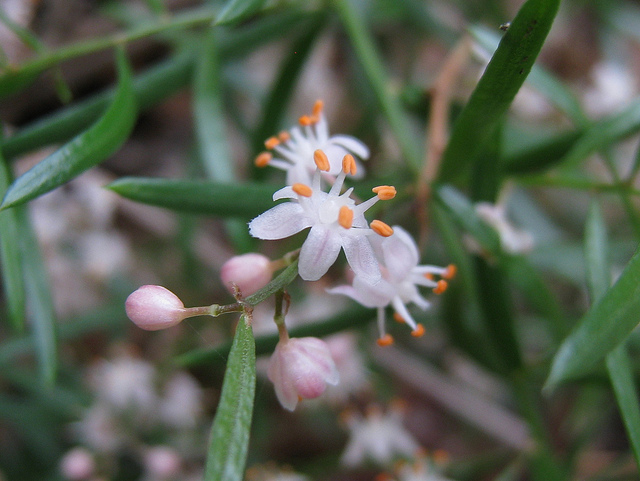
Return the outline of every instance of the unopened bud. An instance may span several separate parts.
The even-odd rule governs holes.
[[[87,480],[94,475],[96,467],[93,455],[85,448],[78,447],[70,450],[62,457],[60,464],[60,472],[64,478],[73,481],[80,481]]]
[[[233,294],[233,284],[237,285],[243,296],[248,296],[256,292],[270,282],[272,278],[273,270],[271,266],[271,261],[265,256],[255,253],[250,253],[233,257],[223,264],[220,275],[223,283],[228,290]]]
[[[320,339],[312,337],[284,339],[278,343],[270,360],[268,371],[268,377],[273,382],[278,399],[283,406],[290,411],[294,410],[299,400],[316,398],[324,392],[327,384],[336,385],[339,380],[339,375],[327,344]]]
[[[176,325],[189,316],[181,300],[173,293],[164,287],[155,285],[144,285],[129,295],[125,303],[126,312],[128,317],[140,328],[151,331],[164,329]]]

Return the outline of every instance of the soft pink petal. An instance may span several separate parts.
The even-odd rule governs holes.
[[[342,236],[342,243],[348,263],[357,276],[361,276],[372,284],[378,282],[381,278],[381,274],[379,265],[367,236],[363,235],[351,235],[347,234]]]
[[[316,225],[311,228],[310,232],[301,249],[299,260],[299,275],[303,280],[312,281],[320,279],[327,271],[332,264],[336,261],[341,247],[340,236],[334,232],[320,225]]]
[[[410,275],[411,271],[419,262],[419,254],[414,240],[405,230],[398,226],[393,226],[394,234],[381,242],[381,249],[385,266],[391,275],[396,281],[400,281],[406,278]]]
[[[271,240],[286,238],[297,233],[311,225],[308,218],[305,216],[303,208],[299,204],[292,202],[287,202],[275,206],[252,220],[249,224],[249,230],[251,235],[260,239]]]

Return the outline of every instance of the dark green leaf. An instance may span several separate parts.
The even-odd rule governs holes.
[[[528,0],[522,7],[503,38],[467,104],[456,121],[451,137],[443,155],[439,178],[443,181],[450,181],[466,170],[466,166],[471,163],[491,138],[492,134],[528,75],[549,31],[559,5],[559,0]]]
[[[278,188],[269,185],[253,183],[246,183],[226,184],[204,181],[125,177],[106,186],[126,198],[148,204],[184,212],[225,217],[233,217],[252,218],[273,207],[272,195]]]
[[[636,326],[639,321],[638,314],[640,310],[640,249],[636,251],[617,281],[598,302],[596,302],[579,323],[574,331],[562,344],[553,361],[550,373],[546,383],[546,388],[551,389],[560,383],[588,373],[614,348],[622,342]]]
[[[237,23],[256,12],[262,7],[266,0],[228,0],[226,4],[217,17],[214,23],[217,25],[225,25]]]
[[[20,239],[18,235],[18,230],[16,214],[13,210],[0,212],[0,265],[2,269],[2,282],[8,306],[8,317],[15,330],[22,331],[24,324],[24,317],[25,295],[23,278],[22,257],[20,251]],[[0,151],[0,196],[4,194],[10,183],[11,176],[8,167],[5,163]]]
[[[255,355],[255,343],[250,323],[251,319],[247,315],[243,315],[238,323],[225,374],[220,401],[217,410],[211,433],[208,451],[204,481],[240,481],[244,480],[244,475],[252,416],[255,391],[256,376]]]
[[[125,53],[118,49],[119,86],[113,102],[100,120],[88,129],[18,178],[10,187],[0,207],[5,208],[23,203],[47,192],[67,182],[81,173],[103,161],[120,147],[128,137],[135,123],[136,117],[135,97],[133,93],[131,76]]]

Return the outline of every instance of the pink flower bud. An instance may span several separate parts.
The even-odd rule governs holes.
[[[166,446],[155,446],[147,449],[144,454],[144,463],[149,479],[158,480],[162,480],[175,479],[180,473],[182,461],[177,451],[170,447]]]
[[[239,288],[243,296],[248,296],[254,293],[269,283],[272,278],[273,270],[271,267],[271,261],[266,257],[260,254],[254,253],[250,253],[233,257],[223,264],[221,271],[221,279],[227,289],[233,294],[232,288],[232,284],[236,284]]]
[[[155,285],[144,285],[129,295],[125,303],[126,312],[128,317],[139,327],[146,330],[159,330],[174,326],[179,323],[188,316],[183,303],[176,295],[164,287]]]
[[[294,410],[299,400],[316,398],[324,392],[327,383],[335,386],[339,380],[339,375],[326,343],[318,338],[310,337],[281,340],[277,345],[269,363],[268,372],[269,379],[273,382],[278,399],[283,406],[290,411]]]

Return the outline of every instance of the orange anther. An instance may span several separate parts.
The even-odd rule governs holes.
[[[438,281],[436,287],[432,291],[436,294],[441,294],[445,292],[448,286],[448,284],[444,279],[443,281],[442,279]]]
[[[400,313],[394,312],[393,317],[396,322],[401,323],[405,323],[405,319],[399,314]]]
[[[385,334],[384,336],[380,338],[376,341],[379,346],[384,347],[392,345],[394,341],[392,336],[389,334]]]
[[[283,143],[288,142],[286,141],[290,140],[290,136],[289,132],[285,131],[281,131],[278,135],[278,139]]]
[[[423,325],[418,323],[416,329],[411,332],[411,335],[414,337],[421,337],[424,335],[425,331],[425,329]]]
[[[313,121],[311,117],[312,116],[304,115],[300,117],[298,121],[301,126],[308,126],[313,124]]]
[[[304,184],[300,183],[296,183],[292,185],[292,190],[297,194],[304,197],[311,197],[313,192],[311,188],[308,186]]]
[[[395,187],[382,185],[382,186],[373,187],[372,191],[377,194],[378,198],[381,200],[388,200],[393,199],[396,195],[397,191],[396,191]]]
[[[271,137],[265,141],[265,147],[269,150],[273,149],[274,148],[278,145],[280,144],[280,140],[277,137],[273,136]]]
[[[314,161],[317,167],[322,171],[330,171],[330,164],[327,155],[321,150],[319,149],[314,152]]]
[[[437,464],[444,464],[448,463],[450,459],[450,455],[449,454],[446,450],[442,449],[436,449],[432,454],[433,461]]]
[[[319,99],[320,100],[316,100],[313,106],[312,112],[312,116],[315,117],[319,118],[323,110],[323,101]]]
[[[424,277],[429,280],[434,280],[434,275],[431,273],[426,273],[425,272]]]
[[[448,265],[445,271],[442,275],[442,277],[446,279],[450,279],[454,278],[457,272],[457,268],[455,264],[451,264],[449,265]]]
[[[390,226],[383,222],[379,220],[373,220],[370,224],[370,228],[375,232],[380,235],[384,237],[388,237],[393,234],[393,230]]]
[[[340,208],[338,218],[338,222],[343,228],[348,229],[352,228],[354,213],[349,207],[345,205]]]
[[[272,158],[272,154],[268,152],[263,152],[257,156],[254,162],[255,165],[260,168],[265,167],[266,167]]]
[[[354,157],[350,154],[346,154],[343,158],[342,165],[342,169],[345,174],[355,175],[357,170],[357,168],[356,163]]]

